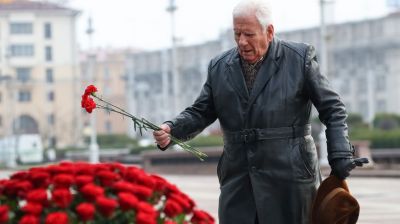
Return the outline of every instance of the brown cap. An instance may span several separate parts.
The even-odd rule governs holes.
[[[350,193],[347,184],[345,180],[341,180],[336,177],[332,175],[323,181],[318,189],[317,194],[314,201],[312,211],[312,224],[355,224],[358,219],[360,207],[357,201]]]

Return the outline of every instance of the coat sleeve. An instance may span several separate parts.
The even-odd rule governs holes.
[[[306,53],[305,68],[305,87],[309,97],[319,113],[319,118],[323,124],[327,127],[326,131],[328,154],[328,160],[331,161],[337,158],[352,158],[353,150],[349,142],[348,135],[348,128],[346,122],[347,115],[344,104],[342,102],[338,94],[333,90],[328,81],[327,78],[320,73],[319,67],[314,47],[308,46]]]
[[[198,134],[205,128],[216,120],[216,115],[213,98],[212,92],[211,77],[211,62],[208,68],[208,72],[207,79],[203,86],[199,96],[192,105],[188,107],[175,118],[173,120],[165,122],[171,127],[171,134],[175,137],[181,140],[187,141],[194,137]]]

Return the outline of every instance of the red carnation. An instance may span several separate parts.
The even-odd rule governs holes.
[[[20,220],[18,223],[19,224],[38,224],[40,223],[39,218],[33,215],[24,215]]]
[[[112,216],[112,213],[113,215],[115,209],[118,205],[117,201],[116,200],[104,197],[99,197],[96,199],[96,203],[100,212],[103,216],[108,217]]]
[[[119,181],[117,182],[113,185],[113,189],[118,192],[128,192],[133,193],[135,192],[135,188],[134,185],[126,181]]]
[[[80,191],[86,200],[87,199],[88,201],[92,201],[96,200],[97,197],[105,195],[104,194],[104,189],[92,183],[89,183],[80,189]]]
[[[157,214],[150,214],[142,212],[139,211],[136,217],[136,219],[137,223],[142,224],[155,224],[157,223],[156,218],[157,218]]]
[[[74,166],[66,166],[56,165],[52,165],[48,167],[49,172],[53,174],[54,175],[65,174],[69,174],[73,175],[75,172],[75,170]]]
[[[25,198],[26,194],[33,188],[32,184],[28,181],[19,181],[15,184],[14,188],[15,186],[15,191],[17,192],[17,196],[22,197],[20,198]]]
[[[123,211],[131,210],[136,208],[139,201],[137,197],[129,193],[125,193],[123,192],[118,194],[119,202],[120,206]]]
[[[86,97],[82,96],[81,106],[89,113],[90,113],[96,108],[96,104],[92,98],[90,97]]]
[[[133,193],[141,199],[143,200],[147,200],[153,193],[152,189],[151,189],[147,187],[134,184],[133,183],[134,188],[133,189]]]
[[[26,198],[28,202],[35,202],[41,204],[45,206],[47,205],[48,199],[47,193],[45,189],[38,189],[31,191],[28,193]]]
[[[157,175],[153,175],[155,174],[151,175],[151,176],[153,179],[155,183],[155,187],[154,185],[155,190],[163,192],[167,189],[167,184],[168,184],[166,180],[163,178]]]
[[[194,206],[195,206],[193,201],[188,197],[185,194],[181,193],[176,193],[172,194],[168,197],[178,203],[183,209],[184,211],[188,212],[192,210]]]
[[[93,176],[85,175],[78,175],[80,176],[76,176],[75,181],[76,184],[78,188],[80,188],[85,185],[93,182],[94,179]]]
[[[72,175],[68,174],[61,174],[54,176],[53,180],[55,187],[56,188],[69,188],[74,182],[74,177]]]
[[[206,212],[201,210],[195,210],[193,211],[193,215],[190,221],[196,224],[199,223],[210,224],[214,224],[214,218]]]
[[[26,214],[28,214],[36,216],[40,216],[41,213],[43,209],[43,206],[40,204],[33,202],[28,202],[23,208],[22,206],[22,211]]]
[[[31,171],[30,173],[30,177],[31,183],[35,186],[33,187],[40,188],[47,188],[50,183],[50,174],[46,172],[40,171]]]
[[[97,88],[93,85],[89,85],[85,90],[84,96],[85,95],[93,95],[96,91],[97,93]]]
[[[17,172],[11,175],[10,179],[15,180],[26,180],[28,176],[28,172],[24,171],[19,171],[21,172]]]
[[[68,215],[64,212],[53,212],[48,214],[45,220],[45,224],[67,224],[69,223],[68,219]]]
[[[63,208],[67,208],[70,204],[72,200],[72,196],[70,190],[68,189],[57,189],[53,191],[52,196],[52,200],[58,207]]]
[[[94,215],[95,211],[95,207],[90,203],[81,203],[76,207],[76,211],[81,219],[81,220],[85,222],[93,220]]]
[[[170,217],[176,217],[174,216],[178,215],[183,212],[183,210],[181,206],[178,203],[171,199],[167,199],[164,210],[165,214]]]
[[[119,179],[120,179],[120,176],[117,174],[113,172],[104,170],[97,173],[97,175],[99,179],[101,184],[105,187],[109,187],[113,185],[113,183]]]
[[[149,214],[156,214],[156,212],[154,208],[151,204],[150,204],[146,202],[143,201],[139,202],[137,209],[139,212],[143,212]]]
[[[6,205],[0,205],[0,223],[4,223],[8,222],[9,218],[9,214],[8,216],[9,211],[9,207]]]

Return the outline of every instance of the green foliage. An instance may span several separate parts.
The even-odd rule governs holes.
[[[400,128],[400,115],[387,113],[380,113],[375,116],[373,123],[374,128],[376,128],[386,130],[392,130],[398,128]]]
[[[137,140],[133,139],[126,135],[118,134],[102,134],[97,136],[97,141],[100,148],[130,148],[135,145],[137,145]],[[85,140],[88,145],[90,141],[90,138],[86,138]]]
[[[348,116],[346,121],[350,129],[351,128],[365,128],[369,125],[364,122],[363,122],[362,116],[360,114],[350,113]]]
[[[350,139],[353,140],[369,140],[371,143],[371,148],[400,148],[400,129],[395,129],[388,131],[380,129],[371,129],[360,128],[356,129],[353,129],[350,133]]]
[[[194,147],[199,147],[216,146],[221,146],[223,145],[223,141],[222,136],[214,135],[210,135],[206,136],[198,136],[188,142],[188,144]]]

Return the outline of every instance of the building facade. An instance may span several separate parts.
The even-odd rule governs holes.
[[[79,108],[80,96],[78,91],[79,69],[77,54],[76,31],[76,19],[80,12],[50,3],[19,0],[0,1],[0,112],[0,136],[27,134],[40,134],[46,147],[63,147],[76,144],[79,140],[81,131],[77,130],[80,119],[80,112]]]
[[[81,53],[80,63],[82,78],[82,92],[87,85],[94,84],[98,89],[98,95],[109,102],[122,108],[127,108],[127,99],[125,87],[127,78],[125,71],[126,55],[133,51],[128,49],[116,50],[118,49],[99,49],[88,52]],[[90,116],[96,116],[96,130],[98,134],[127,134],[128,130],[128,126],[127,119],[115,113],[110,113],[104,110],[97,110],[91,114],[89,114],[82,109],[83,125],[84,134],[89,135],[91,130],[90,123]]]

